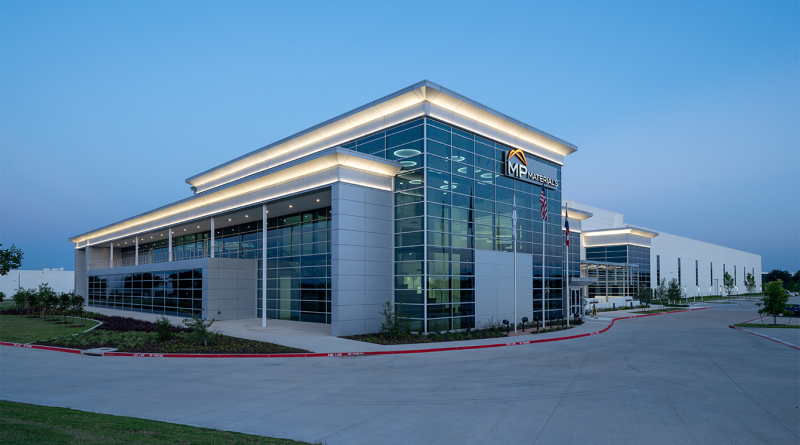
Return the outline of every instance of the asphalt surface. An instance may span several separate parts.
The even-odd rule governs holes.
[[[329,444],[602,443],[617,444],[758,443],[797,444],[800,436],[800,350],[729,328],[729,324],[755,318],[753,304],[742,304],[697,311],[618,321],[607,333],[583,338],[547,343],[476,350],[385,356],[324,358],[212,359],[93,357],[0,346],[0,399],[129,416]]]

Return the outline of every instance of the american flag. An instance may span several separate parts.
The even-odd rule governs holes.
[[[543,182],[542,185],[542,190],[540,195],[540,199],[541,207],[540,211],[542,218],[543,221],[547,221],[547,206],[546,193],[545,188]]]
[[[566,241],[566,246],[570,246],[569,235],[570,233],[568,221],[568,209],[565,209],[565,217]]]

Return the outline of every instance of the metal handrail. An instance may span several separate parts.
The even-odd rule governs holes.
[[[138,262],[136,257],[108,260],[89,264],[89,270],[93,270],[109,268],[125,267],[137,265],[142,265],[174,261],[178,261],[205,258],[209,256],[208,249],[192,249],[194,250],[179,251],[166,252],[151,254],[138,255]]]
[[[164,252],[156,254],[146,254],[138,256],[138,263],[136,257],[117,259],[91,263],[88,266],[88,270],[93,270],[151,264],[158,263],[199,259],[210,257],[210,247],[206,247],[201,249],[192,249],[184,251],[173,251],[170,258],[170,252]],[[223,252],[222,246],[216,246],[215,255],[220,258],[228,258],[232,252]],[[248,250],[236,250],[237,258],[247,258],[243,254],[254,251],[250,249]]]

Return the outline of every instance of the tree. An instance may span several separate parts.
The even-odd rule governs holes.
[[[16,293],[12,297],[12,298],[16,306],[20,310],[26,306],[27,302],[27,291],[21,288],[19,288]]]
[[[70,307],[74,293],[72,290],[68,293],[62,292],[58,295],[58,307],[62,314],[65,325],[66,323],[66,312]]]
[[[655,299],[659,301],[659,305],[663,306],[663,302],[667,297],[667,292],[666,279],[661,279],[657,286],[655,290]]]
[[[672,278],[668,284],[668,287],[666,292],[667,298],[672,306],[676,306],[680,301],[683,295],[681,287],[676,278]]]
[[[36,316],[35,312],[37,307],[39,303],[39,292],[32,288],[27,291],[26,300],[27,304],[30,309],[30,315],[31,313],[34,319]]]
[[[744,282],[745,286],[747,290],[747,293],[752,293],[755,291],[756,285],[755,278],[753,274],[751,273],[747,273]]]
[[[776,280],[778,281],[769,282],[765,287],[764,295],[760,302],[764,305],[758,311],[761,316],[765,314],[773,316],[774,324],[777,324],[777,315],[787,314],[786,306],[788,299],[788,293],[784,290],[782,280]]]
[[[650,288],[643,286],[639,286],[636,293],[636,298],[642,306],[648,307],[650,303],[652,294]]]
[[[40,285],[37,294],[37,300],[38,304],[42,306],[42,316],[44,317],[45,310],[54,308],[58,304],[57,296],[53,290],[49,287],[48,283],[44,283]]]
[[[18,269],[20,267],[23,256],[23,252],[12,244],[12,246],[8,249],[4,249],[0,248],[0,276],[5,276],[12,270]]]
[[[788,271],[784,270],[774,269],[765,275],[764,284],[774,281],[780,280],[785,283],[792,280],[792,276]]]
[[[0,302],[3,302],[5,300],[6,296],[4,292],[0,292]]]
[[[84,297],[71,291],[72,296],[71,297],[71,309],[76,313],[82,318],[85,301]],[[72,323],[75,323],[74,319]]]
[[[723,285],[727,293],[727,294],[729,298],[735,286],[735,283],[733,278],[727,271],[724,273],[723,280]]]
[[[56,320],[54,313],[56,308],[58,304],[58,296],[53,292],[45,292],[40,294],[40,300],[42,305],[49,311],[52,321],[55,322]]]

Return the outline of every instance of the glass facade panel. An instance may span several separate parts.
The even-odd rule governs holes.
[[[331,210],[330,206],[267,219],[267,250],[266,314],[267,318],[322,323],[331,323],[331,258],[330,251]],[[262,317],[261,308],[262,298],[257,298],[257,316]],[[262,283],[259,279],[259,296],[261,295]]]
[[[186,317],[202,314],[202,287],[203,269],[189,269],[187,270],[170,270],[131,274],[114,274],[87,277],[89,284],[87,306],[94,307]]]

